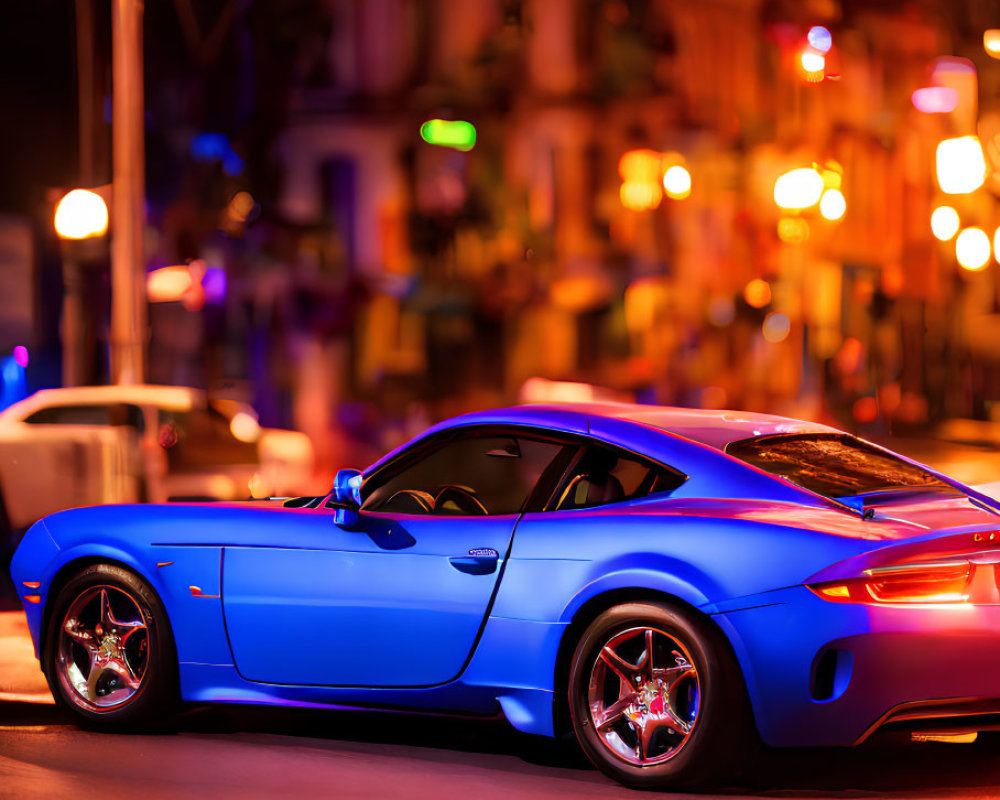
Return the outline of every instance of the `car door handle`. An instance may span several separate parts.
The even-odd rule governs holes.
[[[499,558],[499,553],[491,548],[476,548],[469,551],[468,555],[462,556],[450,557],[449,561],[454,568],[465,573],[475,575],[482,575],[489,574],[495,571]]]

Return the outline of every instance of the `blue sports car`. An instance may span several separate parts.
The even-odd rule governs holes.
[[[852,745],[885,726],[956,732],[994,725],[1000,712],[1000,508],[996,502],[924,466],[830,427],[766,415],[617,404],[566,404],[471,413],[438,425],[363,471],[341,470],[328,497],[236,503],[105,506],[63,511],[41,520],[25,534],[11,565],[45,674],[57,699],[89,722],[122,728],[156,724],[179,702],[369,707],[504,716],[519,731],[550,736],[572,731],[595,766],[628,786],[692,787],[723,781],[749,745]]]

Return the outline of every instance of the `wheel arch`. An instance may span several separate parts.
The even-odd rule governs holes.
[[[173,660],[175,665],[179,662],[176,643],[169,614],[161,592],[157,588],[156,583],[135,564],[129,560],[106,554],[89,553],[73,556],[58,568],[50,581],[42,612],[41,623],[38,640],[39,644],[39,660],[43,670],[46,672],[48,635],[49,627],[58,597],[63,587],[76,575],[88,567],[103,564],[107,564],[124,570],[131,573],[144,583],[156,597],[163,609],[173,647]]]
[[[610,588],[590,597],[575,610],[560,640],[553,667],[554,671],[553,727],[557,736],[569,732],[571,727],[568,703],[568,684],[570,663],[577,645],[589,625],[603,613],[612,607],[626,603],[647,602],[679,608],[701,624],[723,644],[736,666],[743,681],[744,690],[749,694],[749,688],[742,664],[728,635],[712,617],[684,598],[661,589],[645,586]]]

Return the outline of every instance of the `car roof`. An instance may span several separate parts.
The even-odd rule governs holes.
[[[206,397],[201,390],[184,387],[144,384],[128,385],[82,386],[44,389],[38,391],[3,412],[4,417],[20,419],[42,408],[81,404],[124,403],[153,406],[170,410],[181,411],[204,405]]]
[[[434,426],[419,438],[453,428],[481,424],[519,424],[578,434],[589,434],[593,418],[618,419],[656,428],[666,433],[723,451],[730,442],[758,436],[810,433],[841,433],[836,429],[817,423],[753,412],[697,409],[612,402],[566,403],[532,404],[474,412],[446,420]],[[380,466],[413,442],[406,444],[383,457],[371,469]]]

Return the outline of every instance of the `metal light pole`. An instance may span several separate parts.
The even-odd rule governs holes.
[[[110,344],[112,382],[119,384],[142,383],[144,376],[144,347],[146,319],[143,241],[144,211],[144,116],[142,38],[143,0],[112,0],[113,90],[113,168],[111,268],[112,298]]]

